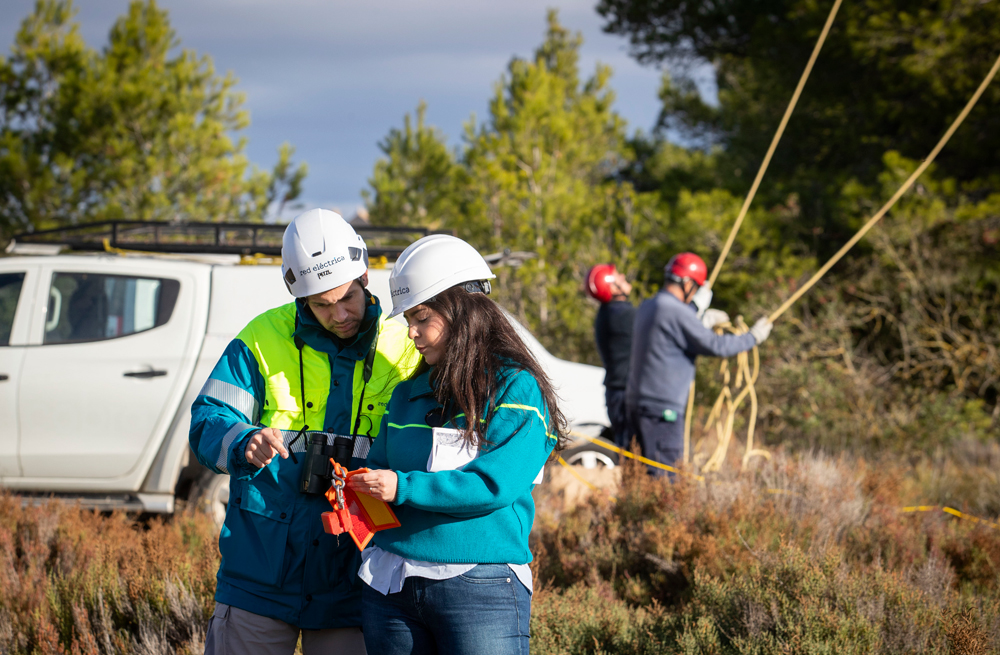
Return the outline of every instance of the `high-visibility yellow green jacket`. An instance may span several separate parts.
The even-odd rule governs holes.
[[[419,357],[400,322],[383,320],[377,299],[366,293],[368,305],[358,336],[343,341],[324,329],[299,300],[259,315],[230,343],[192,407],[190,444],[201,464],[231,477],[229,503],[219,545],[222,556],[215,599],[220,602],[310,630],[360,625],[359,554],[351,539],[324,534],[320,514],[331,509],[327,499],[298,491],[306,449],[306,438],[300,439],[289,448],[298,461],[276,457],[261,470],[246,462],[244,451],[251,436],[263,426],[282,429],[286,448],[305,423],[311,431],[325,431],[331,444],[334,435],[352,435],[355,424],[361,436],[375,437],[395,385],[410,374]],[[352,469],[362,465],[371,441],[366,438],[356,438]],[[367,357],[372,372],[366,384],[364,372]],[[297,338],[301,345],[302,386]],[[368,354],[374,340],[376,345],[373,359]]]

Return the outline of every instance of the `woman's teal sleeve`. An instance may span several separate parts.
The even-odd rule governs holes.
[[[495,404],[486,435],[487,445],[483,452],[461,470],[443,471],[431,473],[416,471],[399,474],[396,505],[406,504],[420,509],[460,516],[481,514],[511,505],[518,498],[531,491],[533,483],[547,460],[556,442],[556,437],[549,432],[547,409],[536,381],[529,373],[520,370],[513,378]]]

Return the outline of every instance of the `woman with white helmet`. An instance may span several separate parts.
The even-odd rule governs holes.
[[[401,527],[376,533],[373,547],[365,550],[359,577],[367,583],[362,590],[362,618],[367,649],[374,653],[522,654],[528,652],[531,582],[528,536],[535,516],[531,492],[548,457],[566,430],[566,420],[557,406],[553,386],[500,307],[487,296],[493,275],[482,256],[465,242],[452,236],[432,235],[415,242],[402,253],[389,279],[394,315],[403,314],[422,360],[413,375],[395,389],[367,462],[370,472],[350,478],[352,488],[394,504]]]

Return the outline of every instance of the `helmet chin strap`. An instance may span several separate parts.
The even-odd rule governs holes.
[[[700,287],[688,278],[685,278],[681,283],[682,290],[684,291],[684,303],[687,304],[692,302],[694,296],[697,292]],[[693,287],[690,293],[687,289],[687,284],[689,281]]]

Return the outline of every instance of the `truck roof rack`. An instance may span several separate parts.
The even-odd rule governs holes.
[[[285,224],[140,221],[125,220],[90,223],[18,234],[12,238],[15,243],[61,246],[78,251],[103,251],[109,248],[142,251],[154,253],[264,255],[280,256]],[[413,241],[421,237],[440,232],[421,227],[355,226],[356,231],[365,239],[371,257],[384,257],[393,261]]]

